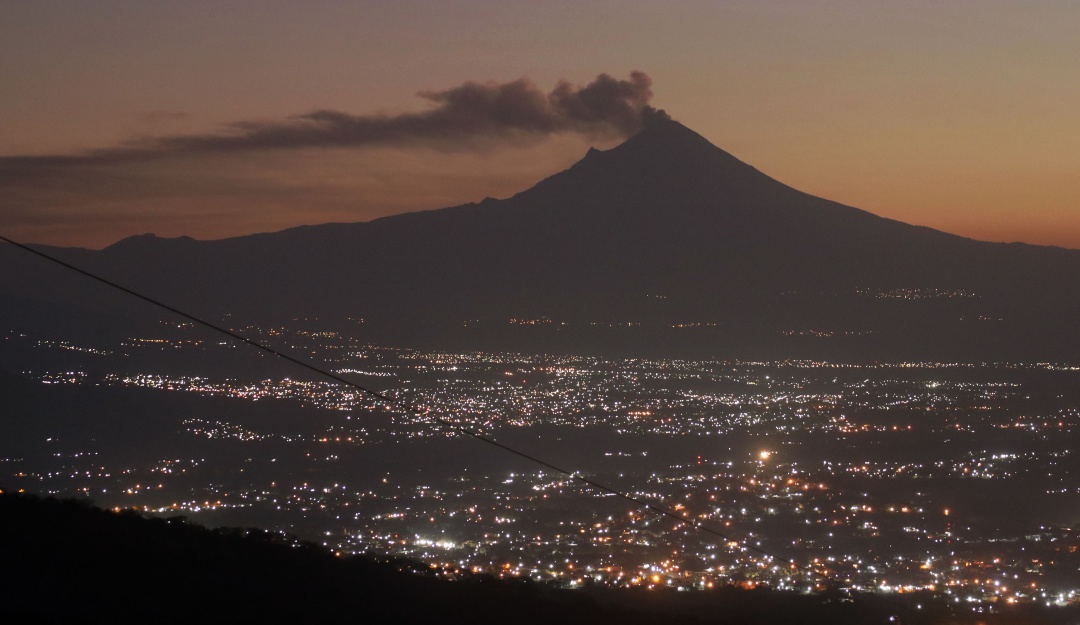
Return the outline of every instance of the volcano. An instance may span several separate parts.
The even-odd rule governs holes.
[[[299,318],[357,324],[373,340],[458,349],[577,351],[730,357],[849,358],[1070,359],[1080,352],[1080,250],[978,241],[884,218],[790,188],[732,156],[674,120],[657,118],[625,143],[606,151],[591,149],[578,163],[509,198],[347,224],[329,224],[213,241],[142,236],[125,239],[101,251],[45,248],[41,249],[200,316],[274,323]],[[42,322],[44,309],[76,317],[148,314],[125,309],[97,286],[5,246],[0,287],[7,322],[14,328]]]

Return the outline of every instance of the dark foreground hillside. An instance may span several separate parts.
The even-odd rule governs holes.
[[[1045,610],[1029,607],[991,615],[951,615],[946,604],[931,596],[896,598],[865,597],[850,599],[839,592],[810,596],[765,591],[659,592],[592,589],[570,591],[524,581],[500,581],[484,576],[455,581],[440,580],[420,565],[361,557],[337,558],[318,547],[279,534],[250,529],[205,529],[180,519],[147,519],[132,513],[112,513],[81,502],[0,492],[0,586],[5,594],[0,619],[4,622],[277,622],[434,623],[706,623],[731,625],[757,623],[827,624],[912,623],[1072,623],[1080,619],[1080,608]]]

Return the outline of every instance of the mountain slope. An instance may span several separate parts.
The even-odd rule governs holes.
[[[1014,356],[1068,354],[1080,341],[1071,321],[1080,314],[1080,251],[1018,244],[985,243],[901,223],[803,193],[773,180],[674,121],[658,119],[625,143],[607,151],[591,150],[579,163],[510,198],[350,224],[330,224],[216,241],[132,237],[99,252],[55,250],[58,254],[158,297],[218,319],[225,311],[246,319],[286,319],[305,314],[328,318],[363,317],[376,337],[482,346],[566,349],[584,347],[660,350],[687,347],[710,354],[765,352],[777,355],[809,355],[822,351],[918,355]],[[54,278],[25,283],[26,273],[5,272],[3,287],[10,295],[35,300],[76,300],[90,308],[107,306],[93,288]],[[563,333],[532,333],[525,342],[508,320],[545,318]],[[607,325],[639,324],[636,336],[609,333]],[[837,340],[810,342],[795,337],[811,331]],[[699,328],[693,337],[671,332],[681,325]]]

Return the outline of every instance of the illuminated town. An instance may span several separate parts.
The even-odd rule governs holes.
[[[86,497],[104,506],[216,525],[259,526],[319,542],[334,552],[403,556],[426,563],[451,578],[469,572],[551,581],[564,586],[669,587],[689,590],[731,585],[808,592],[833,587],[879,593],[932,593],[981,613],[1012,602],[1064,605],[1080,602],[1080,476],[1073,445],[1080,428],[1080,367],[1049,363],[875,363],[652,360],[490,353],[432,353],[367,344],[336,331],[242,328],[248,335],[311,358],[312,362],[396,402],[261,359],[249,368],[231,368],[243,350],[180,323],[154,334],[93,346],[16,333],[2,336],[6,347],[32,365],[20,373],[25,383],[69,393],[73,403],[60,409],[78,419],[100,394],[133,406],[117,437],[144,426],[154,430],[132,447],[97,435],[77,436],[43,417],[20,450],[4,445],[2,485],[35,493]],[[486,437],[549,463],[545,467],[461,434],[461,429]],[[605,487],[607,492],[552,468],[558,466]]]

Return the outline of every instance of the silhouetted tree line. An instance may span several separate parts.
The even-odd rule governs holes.
[[[994,615],[951,614],[949,604],[939,597],[850,597],[838,591],[818,595],[725,589],[709,592],[640,591],[599,588],[572,591],[530,581],[506,581],[487,576],[468,576],[455,582],[437,578],[427,566],[411,561],[364,556],[336,557],[321,547],[284,534],[255,529],[208,529],[179,518],[146,518],[130,511],[116,513],[97,508],[85,500],[59,499],[3,491],[0,495],[0,586],[5,597],[0,609],[1,622],[243,622],[284,623],[340,621],[354,623],[519,623],[526,624],[603,623],[650,624],[669,622],[732,625],[771,623],[798,624],[944,623],[1001,625],[1075,622],[1080,616],[1080,609],[1044,609],[1032,605]]]

